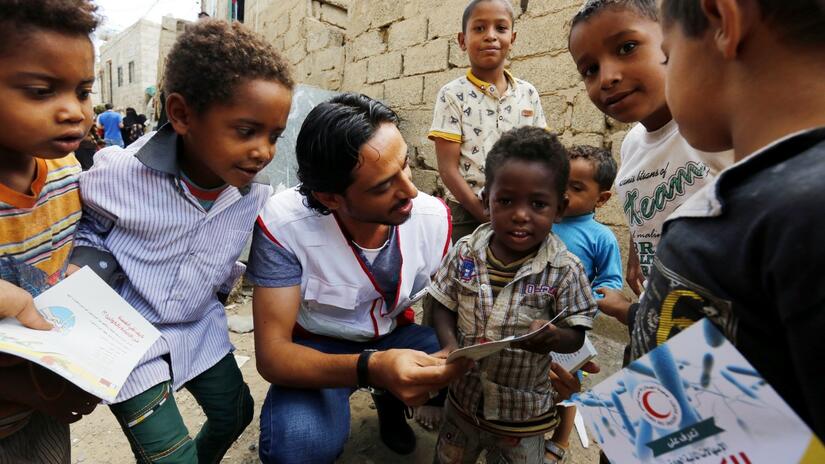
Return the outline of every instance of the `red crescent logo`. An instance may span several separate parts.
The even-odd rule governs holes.
[[[668,412],[667,414],[662,414],[653,409],[648,400],[648,398],[654,391],[647,391],[643,393],[643,394],[641,399],[644,407],[650,414],[658,419],[665,419],[671,416],[672,412]]]

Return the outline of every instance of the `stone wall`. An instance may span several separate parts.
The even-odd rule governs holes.
[[[414,160],[414,180],[421,190],[439,195],[445,191],[437,172],[434,145],[426,137],[432,118],[433,102],[441,86],[464,73],[469,64],[455,39],[461,27],[461,15],[468,0],[246,0],[245,22],[266,36],[292,62],[298,82],[333,90],[361,92],[384,101],[393,107],[403,119],[402,130]],[[516,12],[515,30],[518,35],[510,54],[510,68],[513,74],[532,83],[540,93],[549,126],[568,144],[589,144],[611,148],[616,156],[627,127],[605,117],[592,105],[566,48],[570,21],[582,0],[521,0],[514,5]],[[613,227],[620,239],[625,257],[627,249],[627,231],[623,214],[617,200],[612,200],[596,214],[600,221]]]

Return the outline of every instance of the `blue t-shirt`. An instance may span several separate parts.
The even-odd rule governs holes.
[[[619,290],[623,288],[622,264],[619,244],[613,232],[607,227],[595,220],[593,213],[564,218],[561,223],[554,225],[552,230],[564,243],[568,250],[580,259],[584,267],[585,271],[593,289],[605,287]]]
[[[118,113],[112,110],[107,110],[98,116],[98,123],[104,127],[104,139],[109,139],[121,143],[123,143],[121,132],[119,127],[123,119],[123,117]]]
[[[302,273],[302,266],[296,255],[282,246],[272,241],[257,223],[254,230],[247,272],[247,279],[254,285],[271,288],[279,288],[300,285]],[[372,259],[369,259],[359,247],[355,246],[363,262],[378,284],[389,306],[395,301],[401,268],[401,255],[397,240],[397,227],[392,227],[387,241]],[[352,272],[362,272],[356,267]],[[276,236],[278,231],[272,231]]]

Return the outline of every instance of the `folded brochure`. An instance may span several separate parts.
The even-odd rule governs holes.
[[[468,358],[476,361],[499,352],[510,347],[514,344],[526,341],[532,339],[554,321],[549,321],[538,329],[524,335],[518,336],[510,336],[497,341],[493,341],[466,347],[453,351],[447,358],[448,363],[460,358]],[[572,372],[577,370],[588,361],[594,358],[597,354],[595,348],[585,335],[585,340],[583,345],[580,349],[573,353],[560,354],[555,352],[551,353],[552,359],[567,370]]]
[[[613,464],[638,463],[685,464],[726,464],[793,463],[820,464],[825,462],[825,448],[813,433],[776,392],[710,321],[702,319],[663,344],[587,391],[573,397],[596,441]]]
[[[33,330],[22,326],[15,318],[0,319],[0,351],[29,360],[51,370],[86,391],[106,401],[113,401],[137,363],[159,337],[160,333],[89,268],[84,267],[34,299],[35,307],[54,327],[48,331]]]

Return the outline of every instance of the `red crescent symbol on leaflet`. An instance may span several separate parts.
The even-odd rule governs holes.
[[[643,393],[642,398],[642,402],[644,407],[650,414],[658,419],[665,419],[672,415],[672,411],[665,414],[662,414],[656,411],[650,404],[648,398],[654,391],[648,391]]]

